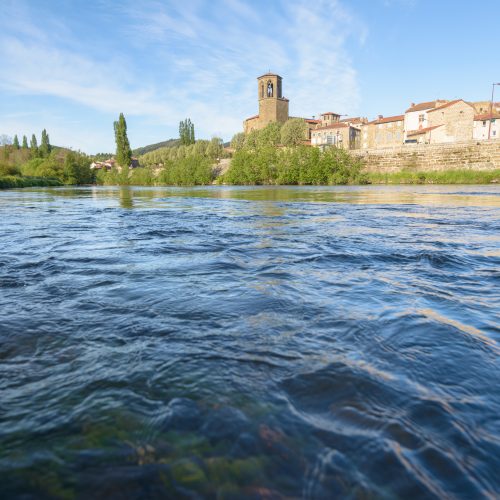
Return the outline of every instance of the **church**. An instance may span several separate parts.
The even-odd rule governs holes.
[[[257,83],[259,114],[246,119],[243,123],[243,129],[246,135],[253,130],[259,130],[264,128],[270,123],[275,122],[284,123],[290,118],[289,113],[289,100],[283,96],[283,92],[282,77],[273,73],[267,73],[257,78]],[[310,140],[311,132],[320,122],[319,120],[304,118],[307,126],[307,130],[305,140]]]

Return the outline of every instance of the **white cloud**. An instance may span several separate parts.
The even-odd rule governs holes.
[[[283,1],[277,11],[268,6],[258,9],[251,3],[240,0],[227,0],[211,5],[208,16],[206,2],[194,1],[179,3],[152,1],[122,3],[118,6],[103,4],[123,30],[122,36],[137,52],[147,54],[152,62],[150,70],[144,71],[143,62],[133,58],[126,46],[122,53],[107,57],[90,56],[67,29],[59,31],[58,38],[37,28],[35,23],[29,21],[29,11],[16,11],[23,20],[13,15],[13,24],[19,26],[0,36],[0,87],[9,93],[56,96],[107,113],[132,115],[163,126],[176,124],[182,118],[190,116],[196,124],[198,136],[210,136],[217,132],[227,139],[242,128],[242,119],[257,112],[256,91],[256,76],[270,69],[283,75],[285,96],[291,98],[290,111],[292,115],[307,116],[328,110],[355,113],[359,103],[357,75],[347,47],[350,39],[362,44],[367,31],[338,0],[317,0],[313,6],[304,0]]]

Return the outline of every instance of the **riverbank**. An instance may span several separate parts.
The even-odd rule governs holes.
[[[440,184],[444,185],[451,184],[493,184],[500,183],[500,169],[485,171],[458,169],[453,170],[427,171],[415,171],[405,170],[397,172],[367,172],[367,179],[369,184],[393,184],[397,185],[412,184]]]
[[[4,176],[0,178],[0,189],[26,188],[27,187],[50,187],[61,186],[64,184],[57,179],[49,178],[38,177],[10,176]]]

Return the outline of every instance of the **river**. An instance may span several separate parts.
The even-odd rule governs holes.
[[[500,186],[228,187],[142,188],[97,187],[9,190],[0,192],[0,498],[215,498],[219,499],[446,498],[498,498],[500,491]]]

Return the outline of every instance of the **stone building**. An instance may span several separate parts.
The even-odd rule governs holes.
[[[341,115],[332,112],[322,113],[317,127],[311,131],[311,145],[324,148],[324,147],[333,146],[345,149],[356,149],[360,148],[361,130],[362,125],[368,120],[359,117],[340,120]]]
[[[461,99],[458,99],[441,105],[433,109],[428,112],[428,121],[429,127],[436,127],[431,136],[429,143],[447,143],[473,140],[474,107],[470,104]]]
[[[500,113],[500,102],[482,101],[470,102],[474,108],[477,115],[481,115],[492,112],[495,113]]]
[[[243,124],[245,135],[253,130],[260,130],[270,123],[275,122],[283,123],[287,121],[289,117],[289,100],[283,97],[282,88],[282,77],[276,74],[271,73],[267,73],[257,78],[258,86],[257,85],[258,94],[259,114],[246,119]]]
[[[387,117],[380,115],[377,119],[362,125],[361,130],[361,146],[363,149],[372,148],[384,148],[398,146],[403,143],[404,131],[404,115],[400,115]]]
[[[417,104],[411,103],[410,107],[405,111],[404,120],[404,138],[405,142],[414,142],[414,133],[427,128],[430,126],[428,122],[428,112],[437,107],[448,102],[445,100],[433,100],[435,101],[422,102]],[[411,137],[408,137],[409,133]]]

